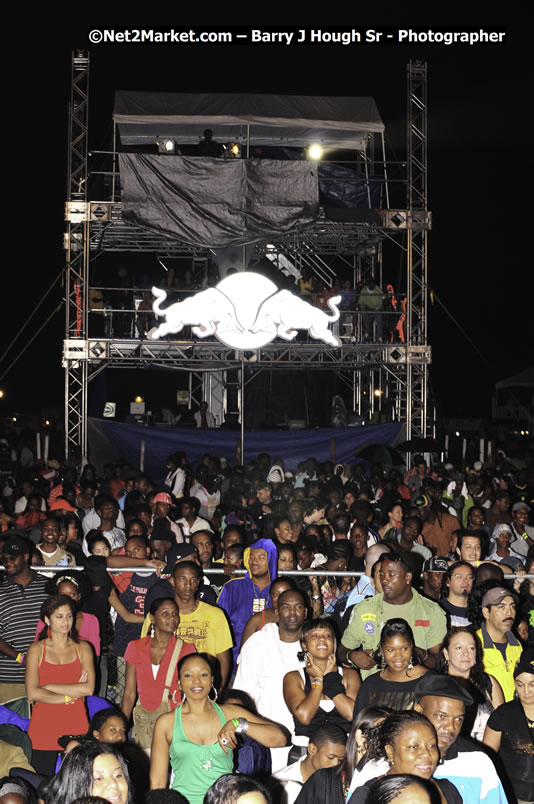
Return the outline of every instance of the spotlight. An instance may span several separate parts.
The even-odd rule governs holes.
[[[135,403],[140,403],[144,402],[144,398],[142,396],[138,395],[134,398]]]
[[[16,423],[17,419],[16,417],[12,417],[12,422],[15,423]]]
[[[321,159],[323,152],[323,150],[321,146],[317,144],[314,144],[309,146],[307,150],[308,154],[308,158],[316,161]]]
[[[224,156],[230,158],[241,158],[241,148],[239,144],[235,142],[229,142],[223,145],[224,152]]]
[[[0,391],[0,399],[4,397],[5,393],[1,388]]]
[[[176,147],[174,140],[166,138],[157,139],[158,153],[167,154],[175,153]]]
[[[379,389],[375,389],[374,392],[375,397],[379,397],[383,395],[384,392],[383,391]]]
[[[456,437],[459,437],[460,436],[460,432],[458,431],[455,432]]]

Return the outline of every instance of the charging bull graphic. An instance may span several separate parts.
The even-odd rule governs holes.
[[[340,346],[340,341],[328,328],[330,324],[338,320],[340,315],[337,305],[341,302],[341,296],[336,296],[329,299],[328,304],[332,312],[331,316],[294,295],[289,290],[281,290],[263,302],[259,309],[256,320],[251,331],[255,333],[260,331],[269,333],[272,339],[277,335],[286,340],[291,340],[296,337],[298,329],[307,329],[312,337],[334,346]]]
[[[165,310],[161,310],[161,304],[167,296],[166,292],[153,286],[152,291],[157,300],[153,305],[153,311],[159,316],[165,315],[166,321],[150,333],[150,337],[156,339],[168,334],[180,332],[185,325],[193,325],[192,332],[197,336],[203,338],[221,332],[238,330],[244,331],[237,320],[235,308],[231,300],[216,288],[209,288],[172,305]]]
[[[342,301],[339,295],[327,300],[332,313],[328,314],[286,290],[279,291],[274,283],[267,278],[253,272],[239,272],[228,276],[215,287],[201,291],[183,301],[175,303],[163,310],[161,306],[167,296],[165,291],[154,287],[152,291],[156,299],[153,305],[154,313],[159,317],[165,316],[165,321],[149,333],[150,338],[156,339],[169,334],[180,332],[184,326],[191,325],[193,334],[202,339],[214,334],[225,345],[238,349],[253,350],[265,345],[278,336],[289,341],[295,338],[299,329],[308,330],[312,337],[335,347],[341,346],[339,339],[330,331],[329,326],[339,318],[338,304]]]

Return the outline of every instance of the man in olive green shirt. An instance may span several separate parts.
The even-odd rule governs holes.
[[[381,630],[386,621],[393,618],[404,618],[413,630],[416,648],[424,664],[430,667],[435,667],[438,653],[447,630],[445,613],[438,604],[420,595],[412,586],[412,574],[408,557],[401,554],[386,553],[379,558],[381,564],[379,576],[383,592],[362,601],[354,607],[348,626],[343,635],[338,652],[338,659],[345,665],[351,665],[360,670],[362,679],[379,669],[371,655],[379,645]]]

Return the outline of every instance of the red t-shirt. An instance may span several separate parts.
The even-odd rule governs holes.
[[[157,675],[155,680],[152,672],[151,645],[152,637],[148,635],[143,638],[129,642],[124,655],[125,660],[136,667],[138,696],[142,706],[149,711],[153,711],[159,707],[162,702],[166,677],[172,653],[175,645],[176,637],[172,636],[158,669]],[[175,668],[169,691],[172,696],[170,703],[171,712],[181,701],[182,696],[178,684],[178,678],[177,669]],[[177,663],[185,656],[197,652],[193,644],[183,643]]]

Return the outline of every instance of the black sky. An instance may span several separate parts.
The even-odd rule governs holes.
[[[478,46],[277,46],[97,45],[91,47],[90,148],[109,146],[114,89],[200,92],[237,91],[306,94],[374,96],[386,128],[386,137],[400,159],[404,156],[406,109],[406,65],[410,58],[427,60],[429,72],[429,198],[434,220],[429,249],[429,283],[478,348],[474,348],[438,306],[430,307],[429,322],[433,359],[431,379],[440,410],[447,415],[487,415],[494,381],[524,369],[532,360],[531,296],[533,287],[528,242],[530,226],[520,193],[526,183],[529,143],[515,93],[527,60],[510,31],[505,44]],[[88,48],[88,30],[114,27],[95,20],[53,32],[35,22],[8,68],[5,101],[10,130],[4,155],[8,214],[4,219],[2,352],[65,262],[62,247],[67,155],[67,106],[70,88],[70,54],[74,47]],[[63,312],[56,315],[0,384],[6,391],[3,411],[63,403],[63,375],[60,368]],[[57,286],[16,345],[1,363],[0,375],[62,298]],[[505,22],[486,23],[466,16],[440,22],[442,27],[505,30]],[[218,22],[189,14],[187,23],[179,13],[173,27],[183,29],[195,23],[208,30]],[[386,23],[368,15],[365,22],[346,21],[343,28],[382,28]],[[253,24],[264,30],[289,30],[287,23]],[[334,29],[339,23],[307,23],[306,28]],[[424,27],[414,19],[401,27]],[[144,27],[158,27],[154,21]]]

